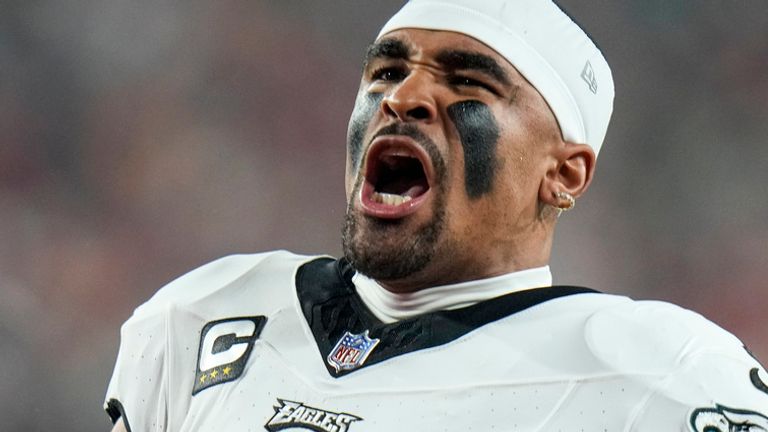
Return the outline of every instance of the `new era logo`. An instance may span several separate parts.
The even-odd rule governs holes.
[[[593,68],[590,62],[587,61],[581,73],[581,77],[587,84],[589,88],[592,93],[596,94],[598,89],[598,85]]]

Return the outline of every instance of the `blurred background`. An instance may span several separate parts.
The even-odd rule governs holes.
[[[339,254],[339,231],[344,207],[343,178],[346,125],[356,92],[363,50],[402,1],[319,0],[154,2],[119,0],[13,0],[0,3],[0,426],[1,431],[106,431],[111,427],[100,406],[117,351],[119,325],[158,288],[185,271],[225,254],[285,248],[298,252]],[[768,15],[766,1],[703,2],[691,0],[561,1],[598,41],[614,71],[617,93],[614,118],[599,160],[596,178],[589,193],[561,220],[552,265],[556,282],[584,285],[637,298],[669,300],[702,313],[742,338],[764,363],[768,363]]]

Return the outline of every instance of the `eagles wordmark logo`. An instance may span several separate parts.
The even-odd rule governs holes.
[[[271,432],[278,431],[289,428],[302,428],[318,432],[346,432],[353,422],[362,420],[362,418],[346,413],[337,413],[316,408],[304,405],[303,403],[280,399],[278,399],[278,405],[274,407],[275,411],[275,415],[264,425],[267,430]]]

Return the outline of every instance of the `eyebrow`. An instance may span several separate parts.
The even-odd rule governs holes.
[[[509,76],[498,62],[491,57],[477,52],[449,49],[438,53],[436,57],[436,61],[448,70],[452,72],[458,70],[471,70],[480,72],[493,78],[499,82],[508,86],[512,84]]]
[[[391,59],[400,59],[407,60],[412,54],[411,49],[402,41],[398,39],[391,38],[380,40],[372,44],[367,48],[363,64],[364,68],[371,62],[376,59],[384,58]]]
[[[498,62],[490,56],[472,51],[447,49],[439,52],[436,57],[436,61],[442,66],[451,72],[459,70],[474,70],[489,76],[495,79],[504,85],[511,86],[511,79]],[[363,64],[364,68],[374,60],[382,58],[408,60],[413,53],[410,47],[400,39],[392,38],[386,38],[368,45]]]

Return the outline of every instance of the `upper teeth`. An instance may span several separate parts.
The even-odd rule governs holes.
[[[389,205],[399,205],[409,201],[412,199],[410,196],[403,196],[395,194],[382,193],[378,192],[373,192],[372,199],[377,202]]]

